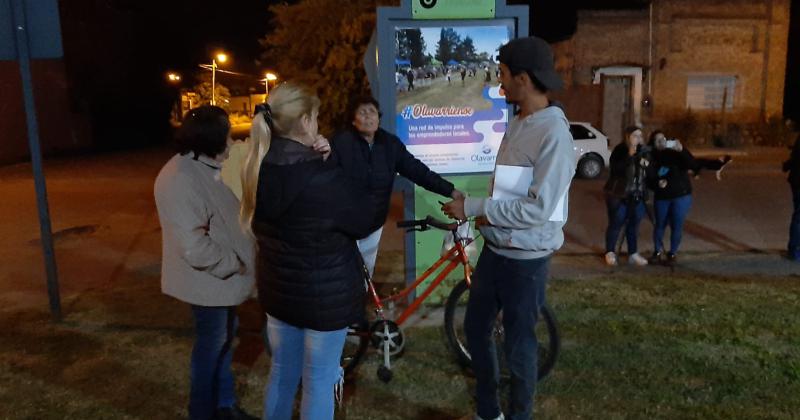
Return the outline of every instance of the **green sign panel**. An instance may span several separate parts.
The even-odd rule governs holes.
[[[443,247],[444,236],[451,234],[435,229],[424,232],[415,233],[416,277],[420,275],[439,259]],[[442,214],[440,201],[451,201],[415,185],[414,189],[415,197],[415,217],[421,219],[429,215],[444,221],[448,220],[447,216]],[[455,176],[447,176],[446,179],[453,183],[456,188],[473,197],[486,197],[491,174]],[[452,287],[463,279],[463,268],[459,265],[448,277],[438,289],[431,294],[426,303],[432,304],[443,303],[449,294]],[[477,257],[483,245],[483,239],[479,237],[476,243],[467,250],[473,268],[477,261]],[[416,289],[419,294],[423,291],[442,269],[432,275]],[[473,234],[477,236],[477,230],[473,230]]]
[[[412,0],[412,11],[413,19],[489,19],[495,17],[495,0]]]

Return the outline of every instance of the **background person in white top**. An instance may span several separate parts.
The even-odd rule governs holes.
[[[465,331],[476,380],[477,419],[503,419],[498,396],[499,371],[495,344],[492,333],[498,312],[502,309],[505,335],[504,349],[511,377],[508,418],[529,420],[533,412],[533,400],[537,378],[537,342],[534,332],[540,306],[545,303],[545,288],[551,255],[563,244],[563,226],[566,220],[568,190],[576,168],[573,144],[568,122],[561,108],[551,105],[546,95],[548,91],[562,88],[562,82],[554,68],[552,51],[547,43],[540,38],[531,37],[513,40],[501,47],[499,53],[501,86],[505,93],[506,101],[517,106],[520,112],[510,121],[498,152],[497,165],[532,167],[533,177],[526,197],[506,200],[470,198],[453,200],[442,207],[443,212],[456,219],[478,217],[485,244],[477,263],[470,292],[465,322]]]

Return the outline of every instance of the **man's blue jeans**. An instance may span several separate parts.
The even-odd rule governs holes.
[[[236,402],[233,375],[231,369],[231,363],[233,354],[232,343],[236,333],[237,324],[236,307],[209,307],[192,305],[192,309],[195,326],[195,341],[191,358],[191,384],[189,408],[189,418],[193,420],[201,420],[212,419],[217,408],[232,407]]]
[[[511,378],[508,420],[530,419],[533,412],[533,401],[537,379],[537,357],[538,343],[535,333],[535,326],[538,319],[539,309],[545,302],[545,289],[549,268],[550,256],[537,259],[521,260],[504,257],[492,251],[488,246],[484,246],[476,266],[470,290],[465,321],[465,332],[476,379],[476,391],[477,413],[482,419],[495,419],[501,412],[498,393],[499,369],[493,332],[498,313],[502,309],[505,338],[504,350]]]
[[[618,198],[607,196],[606,201],[609,224],[606,233],[606,252],[615,252],[616,245],[621,229],[625,227],[627,246],[629,254],[637,253],[638,247],[638,235],[640,222],[643,218],[646,211],[644,201],[637,201],[633,203]]]
[[[677,254],[682,238],[683,226],[692,202],[692,196],[688,194],[673,199],[661,200],[656,200],[654,203],[655,216],[656,222],[654,228],[654,249],[657,253],[663,251],[663,237],[668,224],[671,230],[670,243],[670,253]]]
[[[271,368],[265,392],[264,409],[264,418],[271,420],[291,420],[292,410],[298,385],[302,378],[302,397],[300,414],[302,420],[330,420],[334,418],[334,410],[335,386],[343,386],[343,371],[340,365],[340,360],[348,329],[329,331],[320,331],[298,328],[268,316],[267,330],[272,356]]]
[[[788,258],[796,260],[800,260],[800,189],[792,189],[793,203],[793,211],[790,226],[788,248]]]

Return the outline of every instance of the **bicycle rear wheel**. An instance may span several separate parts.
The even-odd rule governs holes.
[[[369,322],[365,321],[360,322],[349,326],[341,358],[341,365],[344,370],[345,376],[349,376],[354,370],[368,349],[370,338]]]
[[[466,345],[466,339],[464,331],[464,316],[466,312],[466,305],[469,295],[469,290],[466,281],[462,281],[453,288],[445,306],[445,331],[449,345],[456,356],[460,364],[467,368],[471,368],[471,358]],[[538,355],[537,360],[538,370],[537,379],[541,380],[551,372],[556,362],[560,348],[560,338],[556,319],[549,306],[545,305],[540,308],[539,320],[536,327],[536,335],[538,342]],[[502,319],[502,312],[499,312],[494,331],[498,357],[501,370],[505,370],[506,363],[502,345],[504,338]]]

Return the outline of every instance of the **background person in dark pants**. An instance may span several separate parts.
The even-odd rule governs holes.
[[[787,248],[788,253],[787,257],[794,261],[800,261],[800,135],[795,142],[789,159],[783,163],[783,171],[789,173],[788,178],[792,193],[793,201],[793,211],[789,231],[789,240]]]
[[[415,78],[414,71],[410,69],[408,69],[406,75],[408,83],[408,89],[409,91],[414,90],[414,82]]]
[[[231,144],[229,119],[225,111],[218,107],[204,106],[189,111],[178,134],[179,153],[172,157],[162,169],[155,180],[155,199],[162,231],[163,250],[161,283],[163,292],[191,305],[195,326],[195,341],[191,358],[191,384],[189,410],[189,419],[256,419],[237,408],[231,364],[233,352],[232,344],[237,328],[236,307],[250,296],[254,287],[254,241],[241,230],[238,223],[239,201],[234,194],[222,181],[220,171]]]
[[[665,262],[670,265],[676,262],[677,254],[682,238],[683,225],[690,209],[692,202],[692,190],[690,172],[697,173],[702,167],[689,151],[678,140],[672,140],[670,144],[664,135],[657,131],[650,135],[650,143],[653,149],[652,155],[653,161],[649,169],[649,183],[654,192],[654,214],[655,220],[653,234],[654,252],[650,260],[654,263]],[[664,257],[663,240],[667,225],[671,229],[669,252]]]
[[[613,266],[618,264],[618,260],[615,248],[620,232],[624,226],[628,251],[628,263],[642,266],[647,264],[647,260],[638,253],[638,241],[639,225],[646,212],[645,206],[647,189],[646,178],[646,169],[649,164],[649,154],[643,146],[643,138],[641,128],[634,126],[625,129],[626,139],[614,148],[610,157],[610,173],[609,178],[604,188],[606,200],[609,225],[606,231],[606,252],[604,257],[606,264]]]
[[[562,82],[553,66],[553,54],[548,44],[542,39],[531,37],[513,40],[499,49],[500,80],[507,101],[518,106],[520,112],[509,123],[498,152],[496,164],[531,168],[533,178],[526,195],[519,198],[507,200],[479,199],[458,199],[444,205],[442,210],[452,218],[476,217],[485,219],[480,228],[486,242],[478,261],[470,292],[465,321],[465,332],[476,380],[477,419],[503,419],[498,396],[499,371],[493,332],[498,313],[502,309],[505,335],[504,351],[511,376],[508,418],[515,420],[529,420],[533,414],[533,400],[537,379],[537,342],[535,331],[540,306],[545,303],[545,290],[551,255],[564,243],[563,228],[567,215],[569,187],[575,172],[576,163],[568,121],[561,108],[551,105],[546,95],[547,91],[561,88]]]

